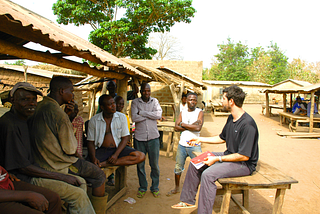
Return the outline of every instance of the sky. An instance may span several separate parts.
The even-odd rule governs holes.
[[[315,62],[320,61],[320,31],[319,27],[320,15],[319,11],[320,5],[320,0],[270,0],[266,1],[258,0],[193,0],[193,6],[197,11],[190,24],[182,23],[178,23],[171,28],[170,34],[178,39],[182,47],[182,54],[183,60],[198,61],[203,61],[203,68],[210,68],[211,63],[214,56],[219,53],[218,44],[226,43],[228,38],[235,42],[240,42],[246,44],[250,48],[261,46],[265,48],[270,45],[270,42],[276,43],[289,59],[289,61],[298,58],[311,62]],[[53,14],[52,6],[57,0],[10,0],[55,22],[56,18]],[[61,25],[61,27],[87,40],[91,27],[87,26],[78,27],[71,25]]]

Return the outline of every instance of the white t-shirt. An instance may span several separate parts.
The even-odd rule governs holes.
[[[180,102],[180,112],[183,110],[188,110],[187,102],[184,106],[183,106],[182,102],[181,104]]]
[[[190,112],[187,110],[183,110],[181,113],[182,119],[182,123],[189,124],[191,124],[197,121],[198,119],[199,114],[202,110],[198,108],[197,107],[194,111]],[[186,141],[188,141],[193,138],[201,136],[200,135],[200,131],[198,132],[194,132],[187,130],[186,130],[181,133],[179,144],[186,147],[190,147],[187,143]]]

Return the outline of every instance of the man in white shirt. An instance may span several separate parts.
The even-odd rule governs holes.
[[[182,94],[182,96],[180,106],[180,112],[183,110],[188,110],[187,99],[187,95],[186,94]]]
[[[178,119],[175,124],[175,131],[181,132],[181,135],[177,151],[176,158],[176,163],[174,171],[175,175],[175,188],[166,194],[168,196],[181,192],[180,191],[179,187],[181,174],[184,170],[185,161],[188,156],[192,159],[197,156],[193,152],[201,152],[201,145],[191,146],[187,143],[192,139],[200,136],[200,132],[203,125],[204,119],[204,115],[202,109],[196,108],[197,104],[197,94],[193,93],[189,93],[187,96],[187,110],[183,110],[181,111]]]
[[[116,107],[115,102],[112,96],[108,95],[102,95],[99,99],[99,104],[102,110],[102,111],[91,118],[89,123],[88,130],[88,151],[89,157],[91,162],[101,167],[106,167],[114,165],[120,166],[123,165],[130,165],[137,164],[145,160],[145,155],[141,152],[137,151],[130,147],[126,146],[129,139],[130,135],[128,128],[126,116],[122,113],[116,111]]]

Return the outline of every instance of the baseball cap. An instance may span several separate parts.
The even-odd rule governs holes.
[[[37,93],[39,95],[43,96],[42,92],[38,90],[32,85],[30,83],[24,82],[18,82],[18,83],[14,85],[14,86],[10,92],[10,95],[12,98],[16,90],[21,89],[22,89],[33,92]]]

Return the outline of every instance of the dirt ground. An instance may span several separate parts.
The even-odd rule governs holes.
[[[277,131],[289,131],[287,126],[279,126],[279,117],[276,113],[273,117],[268,118],[261,114],[261,105],[251,105],[244,105],[244,109],[254,118],[258,126],[260,136],[259,141],[260,160],[266,162],[299,181],[299,184],[293,184],[291,189],[286,191],[285,199],[282,210],[282,214],[311,214],[320,213],[320,175],[319,171],[320,167],[319,155],[320,149],[320,140],[316,139],[296,139],[289,137],[281,137],[276,134]],[[161,194],[160,198],[154,198],[149,190],[144,198],[140,199],[136,197],[137,190],[139,186],[135,165],[128,167],[128,189],[127,193],[108,209],[107,214],[165,214],[178,213],[180,212],[169,207],[179,201],[179,194],[168,197],[164,194],[174,187],[174,173],[173,173],[175,162],[171,157],[167,158],[161,154],[159,163],[160,165],[160,190]],[[272,212],[275,190],[260,189],[262,190],[250,190],[250,206],[248,210],[251,213],[267,214]],[[201,136],[213,136],[219,134],[226,121],[226,117],[213,117],[206,113],[204,126],[201,132]],[[208,144],[202,144],[202,151],[225,151],[225,144],[216,145]],[[222,200],[222,196],[217,196],[215,202],[213,209],[213,213],[219,213]],[[234,214],[242,213],[231,200],[229,213]],[[136,199],[136,204],[130,204],[123,201],[129,197]],[[146,166],[147,175],[151,172],[147,161]],[[181,177],[182,184],[185,178],[185,171]],[[148,183],[151,183],[151,178],[148,176]],[[189,158],[186,164],[186,169],[189,164]],[[192,214],[198,213],[195,209]],[[273,113],[278,112],[273,109]]]

